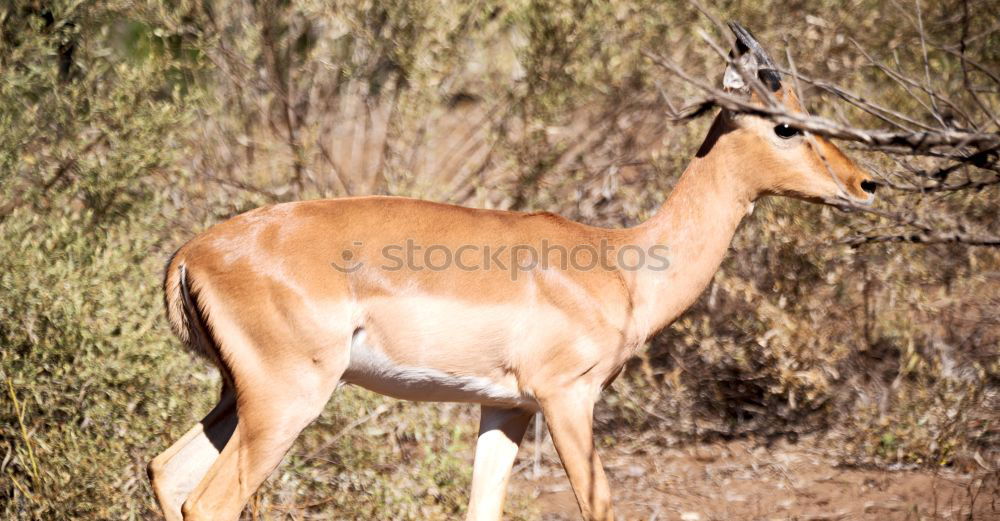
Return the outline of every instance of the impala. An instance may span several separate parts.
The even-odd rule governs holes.
[[[339,383],[352,383],[386,395],[407,400],[468,402],[481,404],[479,435],[474,457],[468,520],[500,520],[506,487],[519,445],[533,412],[542,412],[585,519],[613,520],[610,490],[592,439],[593,406],[598,397],[642,345],[686,310],[713,278],[740,222],[762,195],[783,195],[815,202],[843,200],[869,204],[876,184],[828,140],[762,118],[721,110],[696,155],[659,211],[647,221],[629,229],[605,229],[583,225],[552,214],[481,210],[397,197],[362,197],[287,203],[256,209],[214,226],[180,247],[167,265],[164,285],[167,314],[173,330],[183,343],[213,360],[223,376],[221,398],[213,411],[148,466],[152,487],[167,520],[234,520],[306,426],[318,416]],[[723,78],[723,89],[762,104],[753,76],[789,111],[803,111],[792,89],[782,83],[772,59],[747,30],[731,22],[737,45]],[[423,251],[419,264],[403,256]]]

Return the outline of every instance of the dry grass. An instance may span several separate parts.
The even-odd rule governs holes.
[[[714,83],[724,64],[697,35],[714,27],[689,6],[640,1],[591,4],[555,1],[525,3],[301,2],[237,2],[207,10],[204,4],[115,1],[97,5],[50,1],[51,24],[35,1],[1,8],[0,68],[0,187],[0,380],[0,517],[15,519],[156,519],[143,465],[206,412],[217,383],[213,370],[183,354],[164,327],[158,286],[162,262],[181,241],[228,215],[275,201],[372,193],[410,195],[480,207],[550,210],[595,225],[626,226],[646,218],[666,196],[707,128],[705,119],[672,126],[662,92],[675,102],[698,94],[641,56],[651,49]],[[817,454],[832,464],[884,469],[915,467],[976,476],[1000,468],[1000,358],[1000,250],[956,245],[873,244],[854,249],[840,240],[885,224],[876,217],[778,200],[763,203],[739,232],[722,270],[693,309],[650,344],[598,406],[599,435],[612,454],[638,444],[652,459],[723,439],[757,448],[781,439],[815,439]],[[340,393],[251,505],[249,518],[453,519],[464,510],[476,415],[470,406],[402,404],[350,388]],[[793,54],[798,71],[835,82],[871,101],[930,122],[919,87],[911,94],[870,64],[851,39],[911,73],[924,67],[909,6],[865,1],[849,5],[764,3],[726,7],[718,15],[739,18],[779,55]],[[928,194],[882,189],[886,207],[914,207],[995,230],[1000,201],[995,184],[978,189]],[[961,64],[951,51],[963,2],[922,5],[935,83],[946,90],[962,83]],[[977,17],[967,26],[969,51],[986,70],[1000,70],[996,6],[974,1]],[[813,111],[827,117],[878,125],[818,88],[803,86]],[[884,154],[858,149],[851,153],[890,174],[932,165],[926,158],[903,164]],[[514,519],[538,519],[537,502],[521,494],[509,510]],[[995,473],[963,484],[971,497],[994,494]],[[982,102],[997,108],[1000,98],[986,76],[973,75]],[[953,102],[969,111],[977,101],[962,96]],[[71,68],[59,70],[72,42]],[[968,165],[956,175],[984,175]]]

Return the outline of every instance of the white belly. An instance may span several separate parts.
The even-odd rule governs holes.
[[[399,365],[366,342],[367,334],[360,328],[353,336],[350,347],[350,363],[342,378],[345,382],[357,385],[378,393],[396,398],[414,401],[459,402],[479,403],[492,406],[538,410],[538,404],[532,397],[523,394],[517,390],[485,377],[454,375],[436,369]]]

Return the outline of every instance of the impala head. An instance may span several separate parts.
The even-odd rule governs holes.
[[[816,202],[823,202],[843,198],[866,205],[873,201],[876,185],[868,174],[860,168],[831,142],[820,136],[749,114],[737,114],[723,109],[716,122],[699,156],[724,140],[727,155],[737,161],[735,170],[748,177],[748,181],[758,195],[783,195]],[[730,54],[746,74],[755,76],[782,106],[792,113],[805,113],[790,81],[783,82],[772,58],[750,32],[735,22],[729,24],[736,37],[736,46]],[[723,89],[760,105],[766,104],[735,67],[728,65],[723,78]]]

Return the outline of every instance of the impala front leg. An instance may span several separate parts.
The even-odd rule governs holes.
[[[610,490],[600,459],[594,446],[592,426],[594,401],[595,394],[586,386],[582,385],[540,400],[545,419],[555,447],[570,481],[583,517],[587,521],[613,521],[614,517],[612,510]]]
[[[483,405],[481,409],[480,429],[475,454],[471,495],[467,517],[467,521],[499,521],[502,517],[503,504],[510,472],[518,451],[519,446],[533,413],[520,409],[502,409]]]

